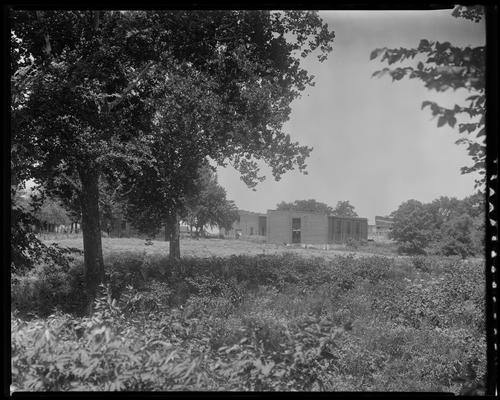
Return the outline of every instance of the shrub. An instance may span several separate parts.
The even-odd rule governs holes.
[[[11,390],[52,391],[85,390],[182,390],[204,382],[204,377],[198,369],[202,359],[190,349],[167,343],[161,333],[160,326],[150,319],[126,319],[120,316],[120,310],[107,302],[109,292],[97,301],[95,316],[79,319],[72,324],[69,316],[58,314],[54,315],[46,321],[37,320],[27,324],[16,318],[12,317],[12,381]],[[80,331],[80,340],[73,333],[71,326]],[[110,314],[113,318],[111,324]]]
[[[474,222],[472,218],[466,214],[456,216],[445,223],[442,228],[442,237],[440,241],[440,249],[441,253],[447,256],[452,255],[458,255],[465,259],[468,256],[472,255],[476,252],[477,244],[473,236]]]
[[[87,301],[84,284],[83,273],[83,263],[79,261],[68,267],[60,267],[52,265],[42,264],[37,266],[31,271],[25,275],[21,276],[13,276],[11,291],[11,301],[12,309],[17,311],[23,315],[30,315],[47,316],[56,309],[69,313],[80,313],[86,305]]]
[[[357,259],[355,265],[354,274],[362,278],[367,279],[372,283],[375,283],[382,280],[394,279],[398,274],[395,267],[394,259],[380,256],[370,256]]]
[[[348,238],[346,241],[346,247],[350,249],[357,250],[360,246],[361,243],[355,239],[353,238]]]
[[[216,259],[212,269],[206,260],[183,260],[176,265],[164,265],[161,257],[147,257],[129,264],[127,270],[147,270],[142,287],[124,286],[119,299],[112,297],[111,282],[101,288],[92,318],[72,316],[59,311],[43,319],[22,320],[16,313],[12,317],[12,366],[14,390],[408,390],[434,390],[459,392],[462,384],[458,382],[471,367],[476,374],[467,381],[481,382],[485,366],[483,295],[483,266],[478,262],[429,257],[421,261],[432,266],[431,272],[407,278],[418,269],[410,259],[396,261],[380,257],[336,257],[330,261],[306,260],[288,256],[245,257]],[[186,297],[181,304],[175,297],[181,293]],[[61,292],[65,286],[51,285]],[[257,269],[256,277],[251,275],[252,267]],[[119,263],[112,267],[120,273]],[[259,269],[258,263],[269,269]]]
[[[428,273],[432,271],[432,265],[429,257],[417,256],[411,258],[412,263],[415,268],[416,269],[425,273]]]
[[[123,305],[123,312],[129,313],[144,312],[165,312],[169,310],[173,304],[173,292],[169,285],[164,282],[159,282],[154,280],[148,283],[147,287],[140,291],[134,290],[132,286],[128,286],[126,291],[122,295],[120,300]]]
[[[232,317],[226,318],[222,317],[215,317],[211,324],[209,342],[210,348],[214,351],[218,351],[223,347],[230,347],[240,342],[246,335],[246,329],[239,318]]]

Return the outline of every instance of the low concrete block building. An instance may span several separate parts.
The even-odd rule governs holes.
[[[277,244],[290,243],[295,244],[323,244],[344,243],[350,238],[361,241],[367,240],[368,234],[368,220],[365,218],[357,218],[333,216],[321,213],[310,212],[292,211],[268,210],[267,215],[267,242]]]
[[[266,214],[259,213],[242,210],[238,210],[238,219],[234,222],[231,230],[226,231],[221,228],[221,232],[224,236],[231,237],[235,237],[262,236],[266,236],[267,232],[267,218]]]

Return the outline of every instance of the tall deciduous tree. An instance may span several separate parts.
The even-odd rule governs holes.
[[[398,63],[402,65],[394,68],[387,68],[374,72],[373,76],[380,77],[386,75],[391,76],[393,81],[400,80],[405,77],[422,81],[426,88],[440,92],[451,90],[464,89],[470,93],[466,100],[468,104],[456,105],[452,108],[443,107],[434,102],[426,101],[422,102],[422,109],[428,107],[437,119],[437,127],[448,125],[453,128],[458,126],[458,132],[464,135],[457,140],[456,144],[466,144],[468,153],[473,161],[473,165],[462,167],[461,172],[466,173],[477,172],[481,177],[475,181],[477,187],[485,184],[485,160],[486,156],[485,133],[485,46],[469,47],[460,47],[454,46],[449,42],[436,42],[422,39],[417,48],[410,49],[402,48],[396,49],[380,48],[373,51],[370,56],[371,60],[379,58],[391,65]],[[451,14],[456,17],[462,17],[478,23],[484,17],[484,8],[480,6],[468,7],[457,5]]]
[[[104,275],[99,213],[99,180],[104,174],[111,179],[136,179],[132,189],[158,187],[167,182],[160,193],[151,190],[146,194],[161,202],[169,192],[169,201],[162,208],[170,222],[177,220],[192,170],[208,156],[220,164],[230,162],[239,170],[247,184],[255,185],[259,180],[257,160],[262,159],[270,165],[276,178],[294,167],[305,170],[304,161],[311,149],[292,142],[281,129],[290,112],[290,104],[313,79],[300,65],[299,58],[319,49],[319,60],[324,60],[331,49],[333,34],[314,12],[217,11],[213,12],[173,11],[109,11],[14,11],[12,15],[13,78],[14,94],[19,101],[12,113],[13,144],[29,156],[23,166],[31,176],[61,198],[77,196],[81,208],[86,282],[91,298]],[[167,154],[166,162],[161,161],[155,156]],[[154,218],[154,212],[150,209],[144,212]],[[141,176],[151,183],[147,186]]]
[[[138,13],[87,11],[13,11],[12,16],[12,51],[15,55],[12,66],[12,85],[16,104],[12,111],[12,138],[14,155],[25,155],[25,161],[17,165],[17,170],[23,170],[24,178],[33,178],[51,193],[69,201],[77,199],[80,207],[84,247],[85,280],[91,299],[104,275],[99,214],[99,178],[104,173],[114,171],[119,162],[131,165],[135,159],[147,154],[147,143],[142,143],[143,133],[150,124],[150,115],[147,104],[148,88],[140,84],[143,77],[152,67],[152,58],[160,62],[159,58],[166,51],[162,41],[143,43],[131,33],[138,27],[155,22],[150,16]],[[20,160],[19,156],[14,158],[14,163]]]
[[[220,228],[231,229],[233,223],[238,217],[237,209],[233,201],[227,199],[225,189],[218,184],[216,175],[210,166],[208,165],[200,170],[200,175],[196,180],[197,193],[187,200],[187,213],[186,222],[191,226],[195,228],[197,237],[203,231],[206,226],[212,228],[216,226]]]
[[[396,211],[390,214],[394,221],[388,237],[395,240],[399,245],[399,251],[411,254],[421,254],[425,253],[425,249],[432,240],[434,224],[431,212],[430,214],[424,204],[416,200],[408,200],[400,205]]]
[[[343,217],[358,217],[358,215],[355,211],[355,210],[354,206],[350,204],[348,200],[344,201],[338,201],[338,202],[335,208],[332,213],[335,215]]]
[[[163,221],[172,228],[169,233],[171,258],[179,258],[178,219],[184,216],[186,199],[197,189],[192,185],[198,170],[208,158],[223,166],[229,163],[241,173],[241,178],[251,188],[265,178],[259,175],[259,159],[271,166],[273,177],[278,180],[283,173],[296,167],[301,171],[305,170],[305,160],[312,149],[292,141],[283,130],[283,125],[290,116],[290,104],[311,83],[313,78],[300,66],[300,57],[306,57],[311,51],[318,50],[320,60],[324,60],[331,49],[333,34],[314,12],[225,11],[210,13],[177,13],[179,34],[191,38],[173,52],[173,56],[178,58],[175,63],[163,66],[165,72],[154,83],[156,97],[153,102],[155,110],[152,131],[153,165],[144,167],[143,174],[124,179],[127,183],[130,214],[141,218],[146,228],[155,229],[154,221]]]

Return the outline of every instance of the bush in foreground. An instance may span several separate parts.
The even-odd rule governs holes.
[[[276,255],[240,256],[203,258],[186,258],[172,264],[166,257],[135,252],[125,252],[108,255],[105,260],[106,272],[106,284],[110,286],[112,297],[119,299],[122,292],[129,284],[137,289],[146,289],[152,279],[169,285],[171,293],[169,302],[181,306],[190,296],[223,295],[238,298],[243,296],[246,291],[255,289],[262,285],[274,286],[280,290],[291,284],[312,287],[327,283],[334,285],[341,291],[350,290],[354,285],[355,280],[360,278],[364,279],[377,280],[391,275],[396,267],[389,259],[375,256],[357,259],[340,256],[329,262],[319,257],[306,259],[292,254]],[[46,316],[57,309],[67,313],[77,314],[83,311],[86,303],[83,281],[83,263],[80,259],[73,262],[71,268],[65,268],[42,264],[26,275],[14,276],[12,288],[12,305],[19,313]]]

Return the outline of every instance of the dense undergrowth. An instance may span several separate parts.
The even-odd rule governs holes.
[[[187,258],[176,264],[169,263],[164,257],[137,252],[108,254],[105,261],[107,280],[96,303],[96,311],[90,318],[82,314],[85,298],[82,287],[82,262],[76,259],[71,268],[39,267],[27,275],[12,277],[12,390],[224,390],[451,391],[457,393],[467,384],[482,381],[485,371],[484,317],[484,269],[481,263],[448,258],[426,257],[399,259],[376,256],[357,258],[340,256],[328,261],[318,258],[302,258],[289,254],[200,259]]]

